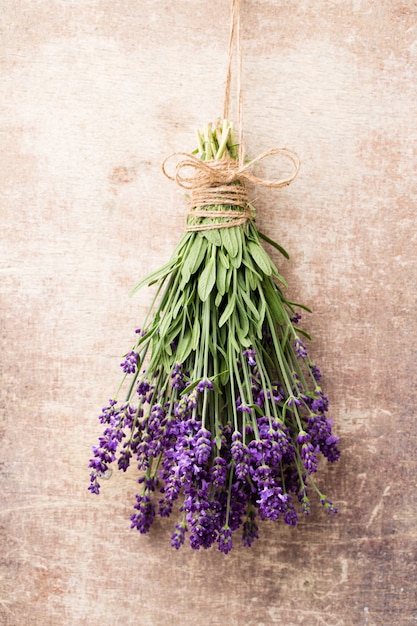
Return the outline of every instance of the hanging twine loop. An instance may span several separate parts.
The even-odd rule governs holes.
[[[242,54],[240,20],[240,8],[241,0],[231,0],[231,22],[229,40],[229,55],[224,98],[224,120],[228,119],[231,89],[234,48],[237,47],[237,97],[239,140],[238,160],[227,158],[202,160],[189,153],[176,152],[167,157],[162,164],[162,169],[165,176],[189,192],[189,210],[186,229],[190,231],[207,230],[241,225],[254,218],[254,210],[248,201],[248,185],[252,184],[268,188],[277,189],[289,185],[297,176],[300,166],[300,160],[296,153],[284,147],[267,150],[254,159],[245,163],[242,124],[242,91],[241,87],[242,65]],[[252,168],[263,160],[277,155],[292,163],[293,171],[289,177],[281,179],[266,179],[253,175]],[[168,161],[174,157],[184,157],[176,164],[173,176],[168,173],[166,167]],[[206,220],[202,223],[194,223],[193,218],[212,218],[216,221]]]

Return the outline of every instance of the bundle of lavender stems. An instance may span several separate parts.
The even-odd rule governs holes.
[[[299,327],[300,311],[308,308],[290,301],[284,296],[285,282],[260,241],[265,240],[287,258],[286,250],[256,229],[254,207],[248,202],[243,170],[239,166],[233,125],[224,119],[198,133],[198,148],[187,166],[196,168],[193,176],[184,176],[184,169],[178,168],[176,179],[191,191],[192,202],[184,234],[169,263],[140,282],[134,291],[146,285],[156,285],[156,295],[144,323],[136,332],[136,341],[121,364],[124,374],[120,388],[98,417],[104,428],[90,461],[91,475],[89,490],[98,495],[101,481],[113,464],[125,472],[131,464],[137,467],[139,488],[130,523],[141,533],[148,533],[157,514],[162,517],[176,516],[170,544],[178,549],[187,538],[192,549],[208,548],[215,544],[225,555],[231,550],[237,530],[245,547],[258,538],[258,520],[282,521],[292,526],[310,512],[310,495],[315,493],[327,513],[335,514],[337,509],[317,485],[314,478],[321,456],[334,463],[340,456],[328,411],[328,401],[320,385],[320,372],[305,348],[309,335]]]

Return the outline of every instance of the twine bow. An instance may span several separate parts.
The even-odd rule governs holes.
[[[210,218],[228,218],[215,223],[206,222],[201,224],[187,224],[187,230],[204,230],[228,227],[240,225],[253,218],[252,209],[249,203],[247,188],[248,184],[254,184],[262,187],[278,189],[288,185],[294,180],[298,173],[300,166],[300,160],[296,153],[284,147],[270,149],[247,163],[242,164],[233,158],[215,159],[204,161],[191,154],[179,152],[172,154],[165,159],[162,165],[163,172],[167,178],[175,182],[182,188],[190,192],[190,201],[188,217],[195,218],[199,217]],[[252,168],[263,160],[276,155],[283,157],[293,164],[293,173],[289,177],[281,179],[268,179],[259,177],[253,174]],[[185,157],[176,164],[174,174],[169,174],[166,168],[167,162],[175,156]],[[205,206],[210,206],[214,209],[199,210]],[[237,209],[226,210],[226,206],[233,206]],[[187,172],[190,168],[194,171],[191,176]]]

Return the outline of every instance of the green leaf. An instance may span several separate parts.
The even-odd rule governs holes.
[[[257,231],[258,234],[260,238],[271,245],[279,251],[285,258],[290,259],[289,255],[283,247],[263,233],[259,231]]]
[[[212,256],[207,263],[200,275],[198,282],[198,294],[201,300],[204,302],[207,300],[215,284],[216,280],[216,265],[215,258],[216,257]]]
[[[194,323],[192,331],[192,349],[196,351],[199,345],[201,327],[200,324],[198,317],[194,318]]]
[[[164,337],[172,325],[172,311],[167,311],[163,316],[162,320],[159,327],[159,333],[160,337]],[[180,318],[177,318],[177,320],[176,325],[180,320]]]
[[[262,276],[257,272],[251,258],[248,254],[245,249],[243,252],[242,262],[250,271],[250,273],[252,273],[260,280],[262,280]]]
[[[179,318],[174,322],[172,323],[164,334],[160,333],[161,340],[163,339],[165,347],[165,351],[175,339],[180,332],[182,324],[182,320]]]
[[[186,359],[189,355],[192,350],[192,345],[193,345],[191,332],[188,329],[180,339],[178,344],[176,353],[175,358],[180,363],[184,363]]]
[[[192,274],[196,272],[204,257],[207,246],[206,240],[199,237],[195,237],[190,246],[184,259],[184,262],[181,270],[181,274],[183,281],[187,282]]]
[[[257,289],[259,282],[259,280],[263,280],[257,278],[258,274],[253,272],[250,270],[247,272],[248,290],[253,291]]]
[[[150,274],[137,283],[133,289],[130,292],[129,296],[132,296],[144,286],[148,284],[148,286],[154,282],[164,279],[175,269],[180,265],[180,259],[177,258],[172,260],[168,263],[163,266],[156,271]]]
[[[217,289],[219,294],[224,295],[226,291],[226,283],[227,269],[224,264],[220,263],[219,262],[217,266],[216,283]]]
[[[272,272],[271,262],[268,255],[261,246],[257,243],[253,241],[249,241],[247,247],[250,254],[252,258],[256,264],[266,276],[270,276]]]
[[[209,380],[213,383],[214,389],[217,394],[221,395],[222,392],[218,384],[216,379],[229,372],[225,370],[209,378]],[[192,382],[192,383],[188,385],[181,391],[180,396],[187,394],[195,388],[203,379],[203,377],[200,377]]]
[[[299,327],[294,327],[294,331],[295,330],[311,341],[312,339],[311,335],[307,332],[302,329],[298,328]]]
[[[256,404],[249,404],[248,407],[249,408],[255,411],[258,415],[262,416],[264,415],[264,411]]]
[[[287,303],[291,308],[296,307],[298,307],[310,313],[312,313],[312,310],[306,306],[302,304],[293,302],[287,301]]]
[[[230,375],[227,365],[226,361],[227,360],[223,359],[220,362],[220,367],[221,371],[220,378],[220,383],[223,387],[224,386],[228,383]]]
[[[272,268],[272,274],[284,287],[288,287],[288,285],[286,281],[283,277],[282,274],[281,276],[275,267],[274,265]]]
[[[282,351],[284,352],[285,349],[288,341],[290,326],[287,326],[283,337],[280,342]]]
[[[253,315],[254,319],[257,321],[259,318],[259,313],[256,307],[249,294],[248,294],[244,291],[240,291],[239,294],[242,298]],[[242,302],[242,308],[244,308]]]
[[[275,322],[279,324],[283,324],[285,317],[285,312],[281,301],[274,285],[271,280],[266,280],[263,288],[266,299],[266,304],[269,308],[271,312],[273,318]]]
[[[238,247],[238,251],[236,255],[235,256],[231,258],[231,263],[234,267],[238,268],[241,266],[242,262],[243,249],[242,238],[242,229],[240,228],[236,228],[236,227],[232,229],[234,231]]]
[[[202,231],[201,231],[206,239],[211,243],[217,247],[221,246],[222,242],[222,238],[221,238],[219,230],[217,228],[215,229],[210,229]]]
[[[227,269],[226,282],[225,289],[227,293],[229,291],[232,277],[235,270],[233,267],[229,267],[228,271]]]
[[[231,259],[238,254],[239,249],[238,244],[234,231],[236,227],[225,227],[220,229],[220,233],[223,246]]]
[[[182,312],[184,307],[184,299],[183,297],[179,297],[174,305],[171,310],[172,318],[175,319],[177,318],[178,314]]]
[[[222,265],[227,269],[229,268],[230,264],[229,258],[226,256],[222,248],[220,248],[218,252],[218,258],[221,265]]]
[[[172,364],[171,360],[166,352],[162,352],[160,356],[163,367],[167,375],[171,373],[172,368]]]
[[[213,384],[215,392],[219,395],[222,395],[222,390],[217,379],[221,380],[224,375],[229,373],[228,369],[226,368],[210,378],[210,379]]]
[[[237,271],[237,280],[238,288],[244,291],[246,291],[246,282],[244,274],[242,271]]]
[[[234,357],[232,354],[232,358],[236,358],[236,355],[239,355],[241,351],[241,348],[236,340],[235,334],[234,332],[230,332],[228,336],[229,348],[233,348],[233,350],[236,354]]]
[[[236,304],[236,294],[232,293],[226,306],[219,320],[218,325],[220,327],[222,327],[232,314],[234,312]]]
[[[243,329],[238,326],[236,326],[236,333],[240,343],[242,347],[250,347],[252,344],[251,340],[248,337],[245,333]]]
[[[195,237],[199,242],[198,250],[198,254],[194,258],[194,264],[191,264],[190,269],[191,274],[194,274],[199,268],[205,256],[208,247],[208,243],[206,239],[199,237]]]
[[[259,314],[258,327],[259,328],[263,329],[262,328],[264,322],[266,310],[266,306],[265,299],[260,297],[260,301],[258,309]]]
[[[239,318],[240,322],[240,328],[242,332],[243,336],[245,336],[248,334],[250,325],[249,318],[246,311],[245,307],[242,306],[242,302],[238,301]]]

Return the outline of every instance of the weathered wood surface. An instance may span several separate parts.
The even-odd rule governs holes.
[[[312,350],[322,368],[343,453],[340,464],[320,470],[320,484],[341,508],[337,520],[327,519],[319,508],[296,529],[266,523],[261,528],[261,538],[250,551],[236,546],[227,558],[215,550],[194,553],[187,547],[176,553],[168,547],[172,520],[158,522],[148,537],[129,530],[129,517],[135,491],[135,476],[113,476],[98,498],[87,494],[88,457],[100,430],[95,416],[119,382],[119,363],[151,298],[146,291],[132,300],[127,295],[133,283],[167,259],[183,230],[183,194],[161,176],[160,162],[171,151],[193,149],[194,129],[221,115],[229,17],[227,0],[130,1],[90,0],[2,0],[1,5],[1,293],[2,297],[1,540],[0,623],[5,626],[175,625],[288,626],[412,625],[417,622],[416,563],[416,279],[417,3],[411,0],[305,0],[295,3],[272,0],[244,0],[244,121],[247,150],[252,154],[282,144],[296,150],[302,158],[302,171],[294,184],[281,192],[257,191],[259,224],[290,251],[292,261],[280,264],[293,296],[315,309],[307,324],[315,339]]]

